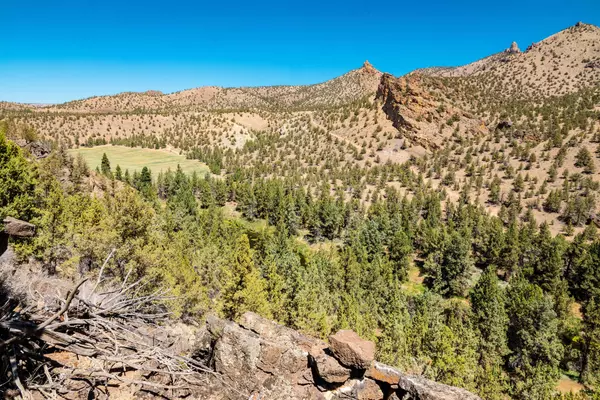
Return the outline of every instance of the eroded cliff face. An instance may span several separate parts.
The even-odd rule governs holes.
[[[386,73],[381,78],[375,98],[381,102],[383,111],[396,129],[407,139],[405,147],[416,145],[429,150],[435,150],[441,148],[446,139],[457,133],[466,137],[471,136],[478,136],[489,131],[482,120],[463,110],[451,104],[443,95],[445,91],[443,84],[439,79],[415,74],[411,74],[398,78]]]
[[[238,324],[211,317],[196,335],[195,355],[214,370],[215,375],[207,374],[211,389],[218,388],[216,392],[205,391],[202,398],[211,399],[314,399],[343,399],[372,400],[390,399],[417,400],[475,400],[481,398],[465,390],[436,383],[420,377],[406,375],[395,369],[374,361],[375,348],[374,343],[360,339],[353,331],[341,331],[330,337],[329,343],[304,335],[265,319],[253,313],[245,313]]]

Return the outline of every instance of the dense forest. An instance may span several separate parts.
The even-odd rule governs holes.
[[[600,386],[600,243],[593,223],[570,240],[551,234],[548,225],[513,210],[509,201],[501,217],[491,216],[465,192],[456,202],[446,198],[444,191],[432,189],[415,169],[416,159],[404,164],[376,165],[365,174],[377,187],[364,202],[352,189],[363,169],[349,169],[335,178],[347,183],[347,192],[317,178],[324,171],[312,170],[313,181],[292,173],[276,177],[258,169],[227,165],[220,154],[194,152],[189,157],[206,159],[215,174],[187,175],[180,169],[157,174],[149,170],[124,171],[105,157],[98,171],[91,171],[82,158],[72,158],[59,146],[44,160],[34,161],[0,129],[0,218],[10,216],[30,221],[38,227],[37,236],[12,242],[21,262],[37,262],[50,274],[72,277],[95,273],[106,262],[106,273],[116,277],[132,276],[144,280],[146,289],[167,288],[172,296],[168,305],[175,319],[197,320],[212,312],[232,320],[249,310],[322,338],[339,329],[349,328],[378,343],[378,359],[403,370],[474,391],[486,399],[552,399],[560,374],[569,374],[589,389],[576,395],[561,395],[565,399],[597,399],[592,388]],[[422,285],[416,285],[409,277],[414,270],[425,276]],[[383,182],[398,181],[409,190],[402,192]]]

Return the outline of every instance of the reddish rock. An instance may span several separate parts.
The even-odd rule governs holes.
[[[372,366],[368,369],[365,376],[376,381],[386,383],[392,385],[397,385],[401,377],[401,373],[397,370],[384,364],[378,362],[374,362]]]
[[[325,354],[321,354],[314,358],[313,360],[316,370],[320,378],[329,383],[344,383],[350,378],[351,370],[343,366],[334,358]]]
[[[368,341],[361,338],[354,331],[348,330],[341,330],[329,337],[330,349],[335,357],[344,365],[351,368],[360,369],[365,369],[369,368],[374,359],[375,353],[375,345],[372,341]]]
[[[356,395],[356,400],[381,400],[385,398],[383,391],[377,383],[370,379],[366,378],[357,386]]]

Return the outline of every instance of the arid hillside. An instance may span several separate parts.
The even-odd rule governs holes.
[[[240,168],[267,176],[301,176],[308,187],[317,187],[326,176],[333,189],[344,190],[347,198],[359,197],[368,205],[384,187],[393,187],[410,194],[409,186],[380,171],[385,166],[407,164],[412,172],[427,180],[452,200],[467,198],[478,201],[489,211],[506,219],[507,213],[535,216],[537,220],[550,222],[554,233],[581,229],[597,211],[595,196],[600,176],[594,164],[598,156],[600,96],[600,27],[579,23],[521,51],[516,43],[506,50],[462,67],[421,69],[399,78],[379,72],[370,63],[332,80],[314,85],[234,88],[202,87],[169,94],[153,91],[94,97],[53,106],[37,107],[2,102],[0,112],[13,123],[16,137],[30,125],[43,139],[64,143],[68,148],[109,144],[166,149],[205,161],[214,157],[226,172]]]
[[[430,76],[449,77],[468,77],[478,88],[488,90],[508,98],[530,99],[534,100],[550,96],[556,96],[574,92],[597,84],[600,79],[600,27],[582,23],[574,25],[539,42],[530,44],[523,52],[514,41],[508,49],[464,66],[452,68],[429,68],[416,71]]]
[[[361,68],[351,71],[344,75],[319,84],[304,86],[277,86],[226,88],[211,86],[201,87],[168,94],[151,90],[142,93],[126,92],[110,96],[98,96],[44,108],[45,111],[85,112],[102,113],[114,112],[157,111],[167,112],[223,110],[262,109],[298,109],[332,107],[343,105],[358,100],[367,95],[374,93],[381,77],[381,73],[372,67],[368,60]]]

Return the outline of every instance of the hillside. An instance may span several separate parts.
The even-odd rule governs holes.
[[[201,87],[168,94],[155,91],[149,91],[141,93],[128,92],[110,96],[101,96],[69,102],[55,106],[45,107],[45,111],[58,111],[96,113],[144,111],[164,111],[168,112],[220,110],[263,109],[299,109],[332,107],[344,105],[360,99],[366,95],[375,93],[381,74],[366,61],[363,67],[328,81],[314,85],[298,86],[245,87],[237,88]]]
[[[579,23],[538,42],[530,45],[522,52],[516,43],[504,51],[467,65],[453,68],[432,68],[415,71],[431,76],[468,78],[482,91],[490,91],[500,96],[513,98],[539,100],[546,97],[565,95],[597,84],[600,80],[600,28],[593,25]]]

